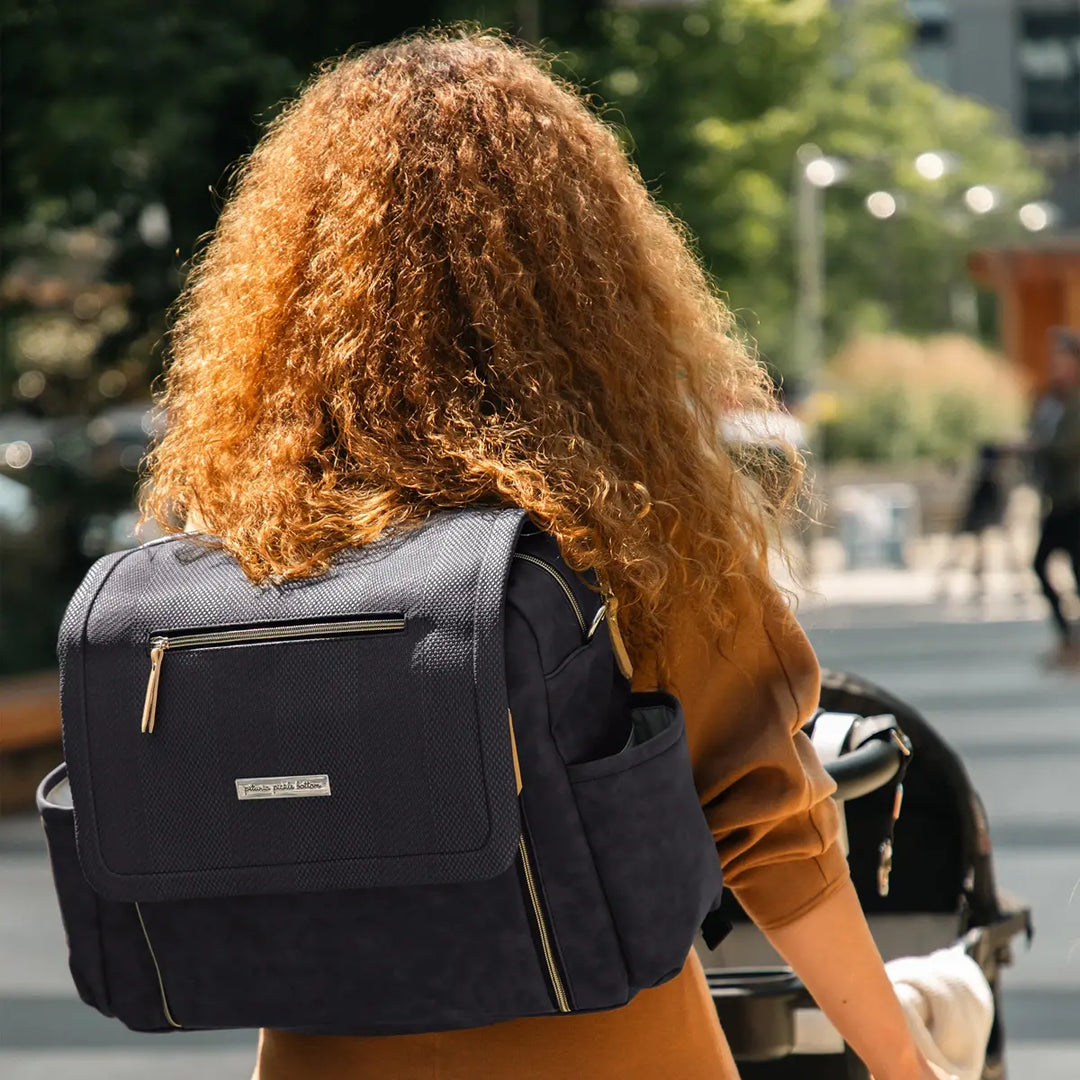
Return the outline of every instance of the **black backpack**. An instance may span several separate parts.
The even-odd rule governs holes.
[[[426,523],[338,557],[327,575],[255,588],[228,554],[206,537],[174,536],[97,561],[68,607],[59,638],[65,764],[44,780],[38,793],[77,987],[84,1002],[138,1030],[268,1027],[326,1034],[392,1034],[477,1026],[515,1017],[609,1009],[681,971],[699,923],[719,902],[722,881],[717,854],[695,792],[679,703],[666,693],[632,694],[615,655],[605,600],[563,562],[553,539],[533,529],[519,510],[481,508],[435,513]]]

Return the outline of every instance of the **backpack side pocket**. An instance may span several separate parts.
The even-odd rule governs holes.
[[[103,957],[103,941],[98,898],[85,881],[77,857],[73,810],[67,785],[66,764],[61,764],[43,779],[37,790],[37,808],[43,823],[69,954],[69,967],[81,1000],[107,1016],[114,1016],[108,997]]]
[[[567,771],[623,951],[631,984],[640,989],[664,982],[681,971],[702,920],[718,900],[723,883],[719,859],[694,786],[681,709],[676,699],[664,693],[634,694],[631,705],[634,733],[625,749],[610,756],[569,766]]]

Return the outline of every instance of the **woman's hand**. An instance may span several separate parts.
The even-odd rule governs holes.
[[[905,1016],[872,937],[851,881],[792,923],[766,933],[771,942],[792,967],[837,1030],[868,1067],[876,1080],[950,1080],[949,1075],[928,1063],[909,1032]]]

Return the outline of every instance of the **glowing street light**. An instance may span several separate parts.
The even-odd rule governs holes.
[[[944,154],[937,152],[932,151],[919,154],[915,160],[915,170],[925,179],[931,181],[941,180],[948,170],[948,162]]]
[[[1055,208],[1044,202],[1033,202],[1022,205],[1017,213],[1021,224],[1030,231],[1037,232],[1044,230],[1051,224],[1055,216],[1054,212]]]
[[[992,189],[984,185],[976,185],[969,188],[964,195],[964,201],[971,212],[980,215],[988,213],[998,205],[998,196]]]
[[[865,200],[865,204],[870,214],[879,220],[887,220],[896,214],[898,207],[896,198],[890,192],[879,190],[871,193]]]
[[[827,188],[841,181],[847,174],[848,168],[845,162],[833,157],[819,156],[808,161],[804,167],[804,175],[807,181],[816,188]]]

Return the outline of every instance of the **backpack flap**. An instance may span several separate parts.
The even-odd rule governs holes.
[[[504,602],[510,562],[523,519],[521,511],[487,509],[436,514],[424,525],[337,558],[329,574],[299,581],[253,587],[232,557],[197,536],[174,537],[100,559],[72,601],[61,629],[62,718],[80,861],[90,886],[110,900],[147,901],[474,881],[494,877],[510,867],[521,835],[504,667]]]

